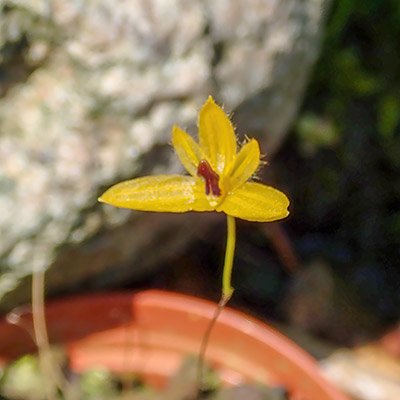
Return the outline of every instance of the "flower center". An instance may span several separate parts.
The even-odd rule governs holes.
[[[218,184],[219,182],[219,175],[214,171],[210,165],[207,160],[201,160],[198,166],[198,170],[197,172],[199,176],[202,176],[205,180],[206,185],[205,186],[206,195],[213,194],[211,195],[217,196],[221,196],[221,190]]]

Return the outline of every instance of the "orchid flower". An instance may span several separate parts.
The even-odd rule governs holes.
[[[173,129],[173,145],[180,160],[190,175],[159,175],[142,177],[122,182],[111,187],[98,200],[119,207],[145,211],[166,212],[211,211],[224,212],[228,217],[228,238],[223,281],[223,293],[228,300],[234,290],[230,285],[235,239],[235,217],[250,221],[269,222],[285,218],[288,214],[289,201],[285,194],[276,189],[250,180],[260,166],[260,150],[257,140],[251,139],[238,149],[234,129],[229,118],[210,96],[199,113],[199,143],[176,125]]]

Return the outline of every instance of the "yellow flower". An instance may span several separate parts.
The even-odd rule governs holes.
[[[147,176],[119,183],[107,190],[98,200],[115,206],[145,211],[167,212],[214,211],[223,212],[230,216],[252,221],[264,222],[282,219],[288,215],[289,200],[283,193],[271,187],[249,180],[260,165],[260,152],[258,142],[254,139],[249,140],[237,153],[237,142],[232,124],[221,108],[216,105],[210,96],[199,113],[199,143],[177,126],[173,127],[173,145],[180,160],[191,176],[169,175]]]

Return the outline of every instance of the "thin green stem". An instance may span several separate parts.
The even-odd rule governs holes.
[[[223,269],[222,288],[222,298],[226,298],[225,304],[228,302],[232,295],[234,290],[231,285],[231,281],[236,240],[236,225],[235,218],[231,216],[227,215],[227,239],[225,256],[225,260]]]
[[[55,400],[58,398],[57,393],[59,389],[64,392],[66,384],[63,377],[60,367],[53,359],[49,342],[45,314],[45,272],[41,270],[39,271],[34,271],[32,275],[32,312],[34,335],[38,351],[40,367],[43,377],[47,400]]]
[[[50,349],[46,325],[44,303],[44,290],[45,274],[42,270],[39,271],[34,271],[32,277],[32,311],[34,334],[38,350],[39,362],[46,393],[47,400],[53,400],[57,399],[57,388],[52,377],[53,373],[50,364]]]
[[[196,398],[200,399],[203,386],[203,377],[205,356],[211,333],[219,316],[223,309],[230,299],[234,290],[231,284],[231,281],[236,240],[236,227],[235,218],[227,215],[227,239],[222,281],[222,291],[220,300],[208,325],[202,339],[198,361],[197,374],[198,393]]]

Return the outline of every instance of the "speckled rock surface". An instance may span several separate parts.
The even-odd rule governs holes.
[[[48,280],[49,292],[55,292],[83,282],[116,284],[145,270],[150,270],[179,251],[217,217],[177,216],[158,216],[138,213],[97,204],[96,199],[104,188],[121,179],[149,173],[173,173],[181,169],[169,146],[172,126],[176,124],[194,133],[198,110],[209,93],[228,110],[235,110],[235,120],[240,133],[259,138],[264,153],[271,154],[280,143],[297,109],[309,72],[318,52],[327,0],[251,0],[244,2],[238,0],[200,1],[192,0],[124,0],[116,4],[105,0],[87,1],[1,0],[0,7],[0,283],[1,310],[5,310],[30,298],[25,277],[34,269],[50,269]],[[168,238],[168,247],[163,251],[156,238]],[[150,251],[158,244],[159,252]]]

